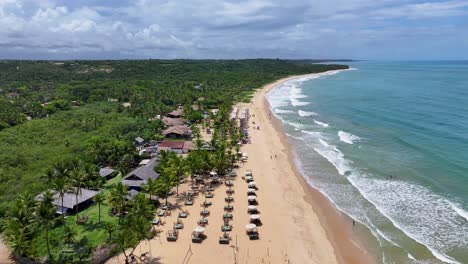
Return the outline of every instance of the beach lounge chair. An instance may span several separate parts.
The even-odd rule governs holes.
[[[228,189],[227,191],[226,189],[226,193],[229,195],[231,195],[235,192],[234,189]]]
[[[177,217],[182,218],[187,218],[188,214],[188,211],[184,210],[180,212],[179,211],[179,216]]]
[[[205,198],[213,198],[214,196],[214,194],[210,192],[205,194]]]
[[[223,232],[232,231],[232,226],[228,224],[229,225],[225,225],[221,226],[221,231]]]
[[[204,232],[199,232],[195,230],[192,233],[192,243],[200,243],[207,237],[202,233]],[[203,227],[198,227],[195,229],[201,228]]]
[[[229,195],[230,196],[225,197],[225,201],[227,202],[231,202],[235,200],[234,199],[233,197]]]
[[[178,219],[177,220],[174,224],[174,229],[183,229],[184,227],[184,223],[182,223],[182,220]]]
[[[223,215],[223,219],[233,219],[233,214],[231,213],[224,213]]]
[[[247,235],[248,235],[250,240],[255,240],[259,239],[259,234],[257,229],[255,227],[254,229],[247,231]]]
[[[152,222],[153,225],[159,225],[161,221],[160,220],[158,217],[157,219],[153,219]]]
[[[192,235],[192,242],[195,243],[201,243],[203,240],[203,238],[199,236],[196,236]]]
[[[204,226],[204,225],[208,224],[208,219],[204,217],[202,218],[198,221],[197,222],[200,226]]]
[[[165,211],[158,211],[157,215],[160,217],[166,216],[165,215]]]
[[[229,234],[225,232],[219,239],[219,244],[229,244],[231,239],[229,236]]]
[[[212,204],[212,202],[210,201],[204,201],[202,205],[200,206],[205,207],[213,205]]]
[[[171,241],[172,242],[177,241],[178,235],[177,231],[175,230],[168,230],[166,235],[167,241]]]
[[[207,209],[202,209],[204,210],[200,211],[200,215],[202,216],[206,216],[210,214],[210,211]]]
[[[229,204],[225,206],[224,205],[224,210],[227,211],[232,211],[234,209],[233,205]]]
[[[184,204],[188,206],[192,206],[193,204],[193,200],[186,200]]]

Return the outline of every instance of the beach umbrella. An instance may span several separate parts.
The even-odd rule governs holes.
[[[205,229],[204,227],[198,226],[194,229],[195,234],[196,233],[203,233]]]
[[[252,188],[248,188],[248,192],[255,192],[256,190]]]
[[[248,196],[248,200],[251,201],[255,201],[256,200],[256,196]]]
[[[260,215],[258,214],[254,214],[250,216],[251,220],[259,220],[260,219]]]
[[[247,231],[251,231],[252,229],[256,228],[256,225],[254,224],[247,224],[246,227]]]
[[[251,181],[253,182],[248,183],[248,187],[251,188],[255,187],[256,186],[256,182],[255,181]]]

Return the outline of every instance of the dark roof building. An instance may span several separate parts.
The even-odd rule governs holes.
[[[173,118],[179,118],[181,117],[183,112],[182,109],[178,109],[176,110],[175,110],[167,114],[168,117]]]
[[[184,141],[164,141],[160,143],[158,147],[161,148],[178,149],[182,149],[184,145]]]
[[[183,119],[179,118],[173,118],[167,117],[163,117],[161,121],[167,126],[173,126],[184,125],[184,123]]]
[[[103,167],[105,168],[101,168],[99,172],[99,175],[104,178],[109,179],[115,176],[118,172],[115,170],[109,167]]]
[[[165,151],[170,151],[175,152],[179,154],[182,154],[187,153],[195,148],[193,143],[190,141],[164,141],[159,144],[158,149],[159,152],[164,150]]]
[[[144,139],[140,137],[136,137],[134,142],[136,143],[134,144],[141,145],[144,143]]]
[[[153,158],[148,164],[139,167],[134,170],[126,175],[122,180],[123,183],[128,186],[132,189],[136,189],[139,190],[143,184],[144,185],[150,178],[153,179],[157,179],[160,175],[154,171],[154,169],[158,163],[156,158]]]
[[[62,206],[62,198],[59,192],[53,191],[54,195],[53,194],[53,199],[54,199],[52,203],[56,206],[58,214],[62,214],[68,212],[73,212],[76,210],[76,206],[78,206],[78,209],[81,210],[85,208],[92,203],[92,199],[98,192],[93,190],[85,189],[81,189],[81,193],[78,196],[78,204],[76,198],[76,194],[72,191],[65,193],[63,197],[63,209]],[[40,194],[35,198],[38,200],[42,200],[44,194]]]
[[[190,137],[192,133],[191,132],[190,128],[184,125],[182,126],[174,126],[170,127],[163,131],[162,132],[163,135],[169,138],[186,138]]]

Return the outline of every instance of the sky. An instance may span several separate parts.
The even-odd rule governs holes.
[[[217,0],[100,0],[0,0],[0,59],[143,59],[154,58],[171,59],[175,58],[212,59],[269,58],[310,59],[329,59],[333,58],[391,60],[402,60],[468,59],[468,0],[286,0],[251,0],[247,1]]]

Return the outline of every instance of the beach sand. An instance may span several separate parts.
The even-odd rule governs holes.
[[[220,229],[223,222],[222,218],[227,186],[222,185],[217,188],[212,199],[213,204],[209,209],[211,213],[208,217],[209,222],[204,233],[208,236],[201,244],[192,244],[191,233],[196,226],[199,219],[200,205],[205,199],[201,193],[196,199],[193,206],[181,206],[189,211],[189,217],[183,220],[185,227],[180,232],[177,242],[166,242],[166,232],[171,229],[179,210],[173,210],[171,216],[164,217],[165,225],[155,227],[163,232],[157,237],[148,241],[141,241],[134,253],[136,257],[147,251],[162,263],[312,263],[373,263],[371,257],[358,246],[357,239],[353,234],[351,220],[342,216],[321,193],[310,187],[296,171],[289,146],[279,121],[272,116],[265,94],[274,86],[289,79],[285,78],[264,87],[256,92],[251,103],[238,105],[248,107],[252,116],[249,122],[251,127],[253,120],[260,130],[250,128],[249,132],[252,142],[241,147],[241,151],[248,153],[248,161],[238,169],[238,176],[234,182],[234,207],[230,245],[219,245],[218,240],[222,233]],[[249,215],[247,211],[247,184],[241,177],[247,169],[251,169],[259,190],[257,192],[258,207],[263,225],[258,228],[260,236],[259,240],[249,240],[245,232],[245,225],[249,223]],[[107,261],[109,263],[124,263],[124,256],[121,254]],[[183,204],[178,198],[170,197],[169,202]],[[181,186],[180,191],[185,191],[189,188],[188,183]]]
[[[8,247],[4,244],[1,234],[0,236],[0,263],[3,264],[13,263],[14,262],[10,260],[10,253]]]

